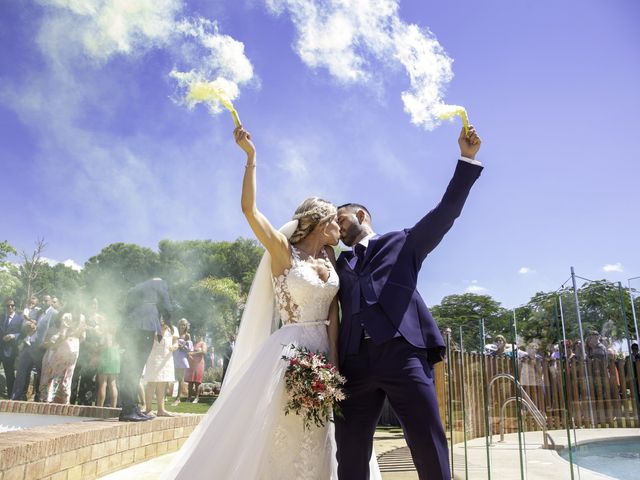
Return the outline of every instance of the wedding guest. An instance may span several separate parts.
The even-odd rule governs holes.
[[[494,344],[496,348],[491,354],[491,355],[496,356],[501,356],[505,355],[506,340],[505,340],[504,336],[501,335],[497,335],[494,340]]]
[[[16,313],[16,302],[11,298],[5,301],[6,312],[0,324],[0,364],[5,372],[7,392],[7,397],[11,396],[15,378],[15,365],[18,352],[18,344],[22,329],[24,320],[22,316]]]
[[[189,382],[188,397],[188,401],[194,403],[198,403],[199,399],[199,387],[202,382],[204,374],[204,357],[207,352],[207,347],[204,341],[204,337],[201,332],[200,332],[195,335],[195,343],[192,351],[189,355],[189,368],[185,374],[185,381]]]
[[[113,329],[110,327],[104,327],[103,331],[101,347],[99,351],[97,372],[98,386],[97,400],[96,405],[103,408],[105,401],[108,386],[109,391],[109,404],[114,409],[117,405],[118,394],[117,381],[120,372],[120,348],[116,341]]]
[[[184,384],[185,384],[184,379],[185,372],[189,367],[188,353],[193,350],[193,345],[189,331],[190,325],[186,318],[181,318],[178,323],[178,348],[174,351],[173,356],[175,375],[176,382],[178,383],[176,396],[172,405],[177,406],[181,401],[181,397]]]
[[[587,358],[591,359],[595,359],[603,361],[606,361],[608,357],[608,351],[606,346],[602,343],[601,338],[599,332],[595,330],[588,331],[587,337],[585,341],[586,345],[585,351]]]
[[[235,346],[235,336],[232,336],[228,342],[225,345],[223,356],[222,367],[222,377],[221,382],[223,381],[226,374],[227,369]]]
[[[155,394],[157,405],[157,416],[171,417],[174,415],[165,410],[165,395],[167,382],[175,382],[175,378],[173,356],[173,352],[178,349],[178,340],[179,336],[177,328],[167,324],[162,319],[161,328],[161,334],[158,339],[154,340],[152,348],[146,363],[143,376],[143,380],[146,384],[145,389],[145,401],[146,409],[145,414],[150,414],[152,403]]]
[[[574,348],[572,340],[564,340],[561,345],[560,356],[561,359],[566,360],[572,360],[574,357]]]
[[[71,404],[92,405],[97,396],[97,374],[102,338],[100,327],[104,319],[102,315],[98,312],[98,302],[97,298],[93,298],[91,302],[90,312],[86,319],[86,337],[85,341],[81,343],[79,357],[72,384]]]
[[[127,422],[132,421],[136,422],[148,420],[153,417],[141,413],[137,401],[137,392],[143,370],[156,338],[162,339],[161,324],[160,319],[163,318],[165,323],[170,324],[172,309],[166,282],[158,277],[147,280],[137,285],[128,292],[125,306],[126,310],[126,317],[120,329],[119,343],[123,350],[122,355],[122,362],[127,366],[122,370],[120,395],[122,399],[122,409],[119,419]],[[173,377],[173,365],[170,371]]]
[[[538,408],[542,410],[543,392],[543,377],[540,365],[542,357],[539,353],[539,342],[536,339],[527,345],[521,357],[519,356],[519,370],[520,383],[525,389]]]
[[[42,313],[42,309],[38,306],[39,300],[36,295],[31,295],[29,300],[29,304],[23,311],[23,317],[25,321],[30,321],[36,324],[39,317]]]
[[[633,377],[631,377],[631,381],[635,380],[639,396],[640,394],[640,381],[638,378],[638,362],[640,362],[640,354],[637,342],[633,342],[631,346],[631,352],[625,363],[625,369],[626,375],[630,376],[631,372],[627,368],[628,363],[632,364],[633,372]]]
[[[207,349],[208,353],[205,356],[205,371],[209,369],[210,368],[214,368],[215,366],[215,350],[213,346],[208,344]]]
[[[573,344],[573,355],[569,358],[576,361],[580,361],[584,360],[584,357],[582,347],[582,343],[580,340],[576,340]]]
[[[46,349],[43,345],[45,339],[52,320],[57,316],[60,303],[57,298],[45,294],[44,298],[47,308],[43,314],[37,319],[37,323],[32,320],[23,323],[23,335],[25,339],[17,361],[17,371],[11,397],[12,400],[27,400],[27,391],[29,386],[32,370],[36,368],[36,375],[33,387],[35,394],[35,400],[39,401],[39,382],[42,365],[42,360]]]
[[[50,403],[69,404],[70,400],[72,378],[79,354],[80,342],[84,340],[86,327],[85,318],[76,308],[72,312],[63,313],[59,320],[57,331],[49,336],[45,344],[48,348],[43,360],[40,388],[40,396],[44,402]]]

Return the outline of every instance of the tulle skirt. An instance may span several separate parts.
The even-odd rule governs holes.
[[[335,447],[332,422],[324,427],[304,429],[301,417],[292,414],[284,416],[284,406],[286,399],[284,376],[287,364],[281,357],[291,352],[291,345],[303,346],[313,351],[328,352],[328,340],[325,324],[319,323],[312,325],[296,324],[288,325],[274,332],[231,381],[225,385],[219,397],[196,429],[183,446],[164,479],[206,480],[218,479],[305,480],[325,480],[336,478]]]

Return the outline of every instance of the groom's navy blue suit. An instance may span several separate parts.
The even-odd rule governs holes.
[[[432,365],[442,359],[445,345],[439,329],[416,288],[418,274],[425,258],[440,242],[461,212],[470,189],[482,171],[482,167],[465,161],[459,161],[452,179],[440,203],[413,227],[371,238],[363,256],[355,260],[353,252],[343,252],[336,262],[341,284],[339,295],[342,314],[339,339],[341,373],[347,377],[346,392],[347,398],[341,405],[344,418],[336,418],[336,435],[339,476],[340,480],[360,480],[368,478],[373,435],[386,395],[401,422],[420,479],[450,479],[446,439],[439,415],[432,374]]]

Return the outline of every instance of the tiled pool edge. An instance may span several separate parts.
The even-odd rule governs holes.
[[[542,449],[542,432],[525,432],[527,456],[527,472],[526,479],[531,480],[548,480],[552,474],[557,479],[570,479],[570,465],[568,461],[561,457],[557,451]],[[491,451],[492,478],[509,479],[520,478],[517,433],[505,434],[505,442],[498,442],[498,437],[494,437],[495,444]],[[471,478],[486,478],[486,461],[485,438],[481,437],[468,441],[468,465]],[[578,444],[594,440],[609,438],[622,438],[638,435],[638,428],[602,428],[600,429],[579,429],[575,431]],[[453,446],[453,453],[455,460],[455,480],[463,480],[465,475],[464,460],[464,446],[461,442]],[[613,477],[574,465],[574,478],[584,480],[613,480]],[[550,430],[550,434],[558,446],[564,446],[568,445],[566,430]],[[574,445],[574,431],[570,442]]]
[[[203,417],[202,415],[186,415],[169,418],[157,418],[151,421],[136,423],[122,423],[117,421],[118,409],[59,405],[22,402],[0,401],[0,411],[4,412],[83,416],[104,419],[84,422],[61,424],[0,433],[0,480],[77,480],[94,479],[112,472],[151,458],[178,450]]]

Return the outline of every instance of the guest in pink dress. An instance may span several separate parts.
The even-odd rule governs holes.
[[[195,343],[193,349],[193,351],[188,354],[189,366],[185,373],[184,380],[189,384],[188,395],[188,401],[194,403],[198,403],[199,399],[199,387],[202,382],[204,374],[204,358],[207,352],[207,347],[204,341],[204,337],[201,332],[200,332],[195,335]]]
[[[47,350],[43,359],[40,387],[40,396],[43,402],[52,403],[69,404],[71,392],[71,387],[73,374],[79,354],[79,343],[84,340],[86,327],[84,315],[74,311],[74,313],[64,313],[59,320],[59,327],[57,331],[52,331],[45,343]]]

